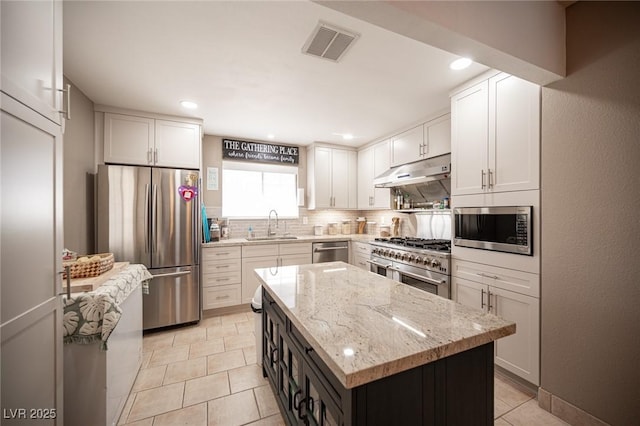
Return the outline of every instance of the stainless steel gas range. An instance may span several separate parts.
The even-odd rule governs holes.
[[[447,298],[451,298],[450,281],[450,240],[441,240],[414,238],[376,238],[371,244],[372,248],[370,261],[371,271],[389,278],[418,288],[425,291]]]

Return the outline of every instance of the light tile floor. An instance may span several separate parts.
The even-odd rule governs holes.
[[[256,361],[254,326],[254,315],[251,311],[206,318],[196,325],[162,331],[145,335],[143,343],[143,359],[141,367],[118,424],[141,426],[189,425],[221,425],[225,426],[244,425],[267,426],[285,424],[281,416],[274,396]],[[533,392],[496,373],[495,380],[495,425],[505,426],[509,425],[548,426],[568,424],[539,408]]]

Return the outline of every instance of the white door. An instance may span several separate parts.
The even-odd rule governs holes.
[[[63,338],[61,289],[62,219],[62,138],[61,127],[3,93],[1,97],[1,137],[0,141],[1,204],[0,265],[2,284],[0,288],[1,381],[2,409],[25,410],[2,413],[12,419],[11,424],[29,424],[36,423],[46,425],[63,424],[63,369]],[[42,409],[36,415],[50,419],[29,420],[30,409]],[[21,415],[26,416],[22,422],[15,418]]]
[[[61,124],[61,119],[58,110],[62,109],[62,91],[63,86],[62,59],[62,1],[0,1],[2,56],[1,64],[2,84],[2,91],[10,95],[56,123]]]
[[[385,141],[377,144],[373,147],[374,151],[373,160],[373,177],[379,176],[390,168],[391,160],[390,140]],[[390,189],[386,188],[374,188],[373,205],[375,208],[388,209],[390,208]]]
[[[333,149],[332,151],[331,172],[331,184],[333,200],[332,207],[337,208],[349,208],[349,199],[350,191],[349,186],[351,182],[349,174],[350,170],[349,157],[349,151],[337,149]]]
[[[464,279],[457,277],[452,277],[453,299],[460,304],[471,307],[485,310],[488,302],[487,285]]]
[[[416,161],[424,158],[422,155],[422,146],[424,142],[424,136],[423,125],[421,125],[404,132],[392,138],[392,148],[393,158],[392,163],[394,166]]]
[[[359,209],[368,209],[372,207],[373,201],[374,156],[374,147],[369,147],[357,153],[358,158],[357,177],[358,187],[357,196],[358,202],[357,204]]]
[[[494,287],[489,287],[491,294],[492,313],[505,319],[516,323],[516,334],[502,338],[496,341],[495,350],[495,363],[534,384],[539,385],[539,299]]]
[[[157,159],[155,165],[160,166],[194,169],[200,169],[200,148],[201,144],[200,131],[200,126],[196,124],[162,120],[155,120],[155,148],[157,151]]]
[[[451,122],[450,115],[446,115],[445,117],[433,121],[425,125],[425,146],[423,150],[425,159],[449,153],[451,152]]]
[[[452,194],[457,195],[466,194],[481,193],[485,191],[487,182],[486,169],[488,150],[488,82],[485,81],[452,96],[451,101],[452,133],[451,137],[452,159]]]
[[[489,124],[489,135],[488,168],[491,172],[491,190],[500,192],[522,190],[539,189],[540,147],[540,90],[539,86],[513,76],[503,73],[489,79]]]
[[[332,202],[331,181],[331,155],[332,151],[330,148],[318,147],[315,148],[314,159],[315,203],[315,208],[324,208],[331,207]]]
[[[143,165],[150,165],[154,164],[157,154],[154,149],[155,132],[154,119],[149,118],[109,113],[105,113],[104,134],[104,162],[109,163]]]
[[[312,253],[307,253],[309,254],[284,255],[280,257],[280,266],[284,266],[303,265],[312,263]]]
[[[275,274],[277,270],[279,260],[279,256],[275,255],[270,256],[242,259],[242,289],[241,293],[242,297],[241,303],[250,303],[256,290],[261,283],[255,275],[254,269],[259,268],[272,268]],[[269,246],[274,248],[274,253],[277,253],[277,245]]]

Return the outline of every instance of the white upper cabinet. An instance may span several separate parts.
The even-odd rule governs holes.
[[[441,155],[446,154],[451,152],[451,114],[446,114],[442,116],[406,131],[391,138],[392,160],[391,166],[396,166]]]
[[[111,163],[145,165],[198,169],[200,165],[200,150],[201,138],[200,125],[193,123],[166,120],[106,112],[104,118],[104,162]]]
[[[307,165],[308,173],[307,177],[308,209],[327,208],[353,209],[357,208],[357,155],[355,151],[321,146],[313,146],[308,149]]]
[[[424,124],[424,137],[423,158],[429,158],[450,153],[451,151],[451,114],[447,114],[444,116]]]
[[[390,139],[368,147],[358,152],[358,187],[357,191],[358,197],[358,209],[388,209],[390,206],[390,190],[386,188],[375,188],[373,182],[374,178],[386,171],[390,168]]]
[[[488,169],[492,171],[491,190],[500,192],[520,190],[539,189],[540,163],[540,86],[503,73],[489,79],[489,123],[494,124],[489,126],[489,142]]]
[[[104,138],[105,143],[104,148],[104,156],[105,162],[112,163],[132,164],[141,165],[153,165],[153,153],[155,137],[155,130],[154,119],[127,115],[107,113],[105,115]]]
[[[2,91],[56,123],[61,125],[61,117],[59,112],[62,108],[63,92],[62,31],[62,1],[0,1],[1,35],[1,43],[2,59],[1,63]]]
[[[456,195],[489,192],[500,192],[539,189],[540,147],[540,89],[537,85],[504,73],[501,73],[453,95],[451,99],[452,121],[452,193]]]
[[[163,120],[155,120],[155,149],[157,153],[156,165],[189,168],[199,168],[201,139],[200,134],[200,126],[196,124]]]
[[[424,125],[420,125],[391,138],[392,150],[392,165],[395,166],[415,161],[422,158],[422,149],[424,141]]]
[[[488,150],[488,82],[484,81],[455,95],[451,98],[452,120],[452,194],[464,194],[483,192],[486,185],[486,169]]]

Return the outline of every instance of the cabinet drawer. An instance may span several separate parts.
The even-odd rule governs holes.
[[[540,276],[536,274],[494,266],[454,259],[452,262],[452,275],[461,278],[476,282],[490,285],[507,290],[539,298],[540,288]]]
[[[230,247],[206,247],[202,249],[202,260],[203,264],[210,261],[216,261],[232,259],[241,259],[241,246],[232,246]]]
[[[371,253],[371,249],[370,244],[366,243],[354,242],[353,245],[354,250],[357,256],[358,254],[361,255],[368,257]]]
[[[368,256],[364,256],[357,254],[354,256],[353,265],[365,270],[369,271],[370,270],[370,266],[368,262],[367,261],[371,258],[367,255]]]
[[[240,299],[241,289],[239,284],[234,285],[229,285],[214,287],[208,287],[203,289],[203,310],[236,305],[240,305]]]
[[[284,244],[279,244],[279,255],[302,254],[312,254],[312,243],[286,243]]]
[[[260,244],[256,245],[242,246],[242,257],[245,258],[253,257],[274,256],[278,255],[278,244]]]
[[[229,271],[217,273],[203,274],[203,287],[219,286],[233,284],[241,284],[241,269],[236,271]]]
[[[241,271],[241,259],[233,259],[231,260],[219,260],[207,261],[203,262],[202,268],[203,274],[220,273],[225,273],[233,271]]]

